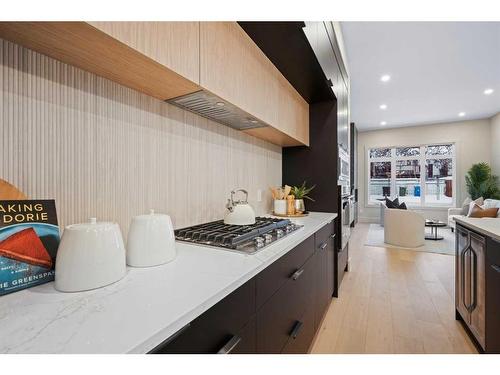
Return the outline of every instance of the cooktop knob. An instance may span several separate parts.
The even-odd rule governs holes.
[[[277,238],[281,238],[284,234],[284,231],[281,229],[277,229],[276,232]]]
[[[254,239],[255,246],[258,248],[262,247],[264,246],[264,242],[265,242],[264,238],[259,236]]]
[[[267,233],[269,234],[265,234],[264,236],[265,240],[266,243],[270,243],[271,242],[273,238],[271,234]]]

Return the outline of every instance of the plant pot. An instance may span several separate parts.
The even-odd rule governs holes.
[[[302,199],[295,199],[295,212],[297,213],[301,213],[305,212],[305,207],[304,200]]]

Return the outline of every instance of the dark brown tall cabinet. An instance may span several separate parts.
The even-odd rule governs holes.
[[[456,226],[456,268],[455,301],[457,319],[461,319],[482,351],[489,353],[500,353],[500,242],[460,225]]]
[[[328,268],[320,269],[328,279],[330,287],[328,291],[330,296],[339,294],[337,290],[346,267],[348,256],[347,250],[341,255],[340,214],[338,199],[339,190],[337,186],[339,156],[339,143],[349,152],[349,110],[348,77],[331,22],[239,22],[240,25],[292,85],[309,104],[309,146],[285,147],[282,153],[282,184],[299,185],[305,181],[309,185],[317,185],[311,194],[315,201],[306,201],[306,210],[310,211],[331,212],[339,214],[334,231],[337,235],[329,240],[327,251],[318,253],[318,259],[328,263]]]

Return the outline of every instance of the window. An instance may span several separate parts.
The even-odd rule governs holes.
[[[386,196],[391,196],[391,162],[380,162],[370,162],[370,177],[369,188],[370,200],[373,201],[382,199]]]
[[[405,202],[409,206],[450,206],[454,204],[454,187],[455,183],[454,168],[454,144],[449,144],[432,145],[410,146],[375,148],[368,151],[369,164],[368,197],[368,203],[373,204],[387,196],[392,198],[399,197],[400,202]]]

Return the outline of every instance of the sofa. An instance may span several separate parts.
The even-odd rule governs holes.
[[[456,223],[454,219],[457,217],[466,217],[468,214],[468,206],[464,203],[463,208],[448,208],[448,225],[451,229],[453,233]],[[490,199],[485,199],[482,206],[485,208],[489,208],[496,207],[500,208],[500,200]],[[497,217],[500,218],[500,209]],[[469,198],[469,202],[471,202],[470,200]]]
[[[391,245],[403,247],[412,248],[423,246],[425,243],[425,221],[424,217],[415,211],[400,209],[392,209],[388,208],[382,203],[383,218],[384,234],[384,242]]]

